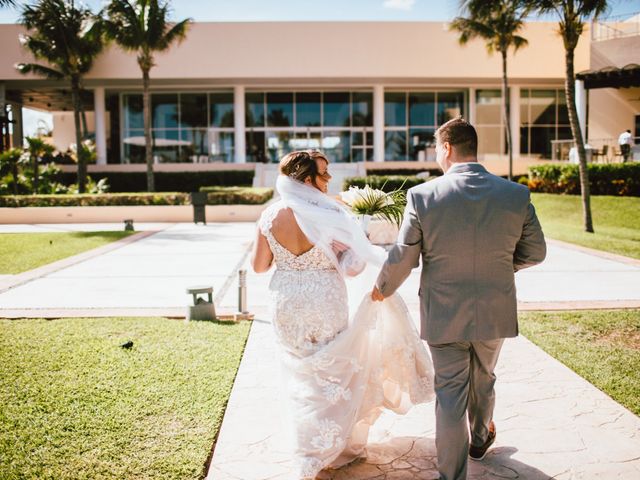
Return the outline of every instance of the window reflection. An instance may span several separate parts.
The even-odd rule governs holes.
[[[213,93],[209,95],[210,107],[210,122],[212,127],[229,128],[234,128],[234,106],[233,93]]]
[[[435,124],[435,94],[432,92],[425,92],[415,93],[409,93],[409,125],[416,126],[430,126]]]
[[[522,154],[535,156],[548,159],[552,158],[552,141],[571,138],[565,95],[563,89],[521,89],[520,102],[521,109],[520,150]]]
[[[178,94],[153,94],[151,97],[152,121],[152,125],[154,129],[163,128],[174,128],[178,127]]]
[[[385,126],[402,126],[406,125],[406,92],[385,92]]]
[[[256,126],[261,127],[265,125],[264,93],[246,93],[245,99],[246,119],[246,127],[252,127]]]
[[[349,117],[350,113],[349,94],[348,92],[325,92],[323,105],[324,123],[325,126],[342,127],[349,126]]]
[[[385,131],[385,160],[392,161],[402,161],[407,160],[407,153],[406,131]]]
[[[296,126],[307,126],[312,127],[321,125],[321,94],[313,92],[296,93]]]
[[[267,93],[267,125],[277,127],[287,127],[293,124],[293,93]]]
[[[462,115],[463,110],[464,94],[461,92],[438,92],[437,97],[438,107],[437,105],[438,115],[438,125],[441,125],[452,119]]]

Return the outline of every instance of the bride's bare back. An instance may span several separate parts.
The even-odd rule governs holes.
[[[273,221],[271,231],[277,242],[293,254],[297,256],[309,251],[313,246],[306,237],[296,222],[293,212],[290,208],[282,208]]]

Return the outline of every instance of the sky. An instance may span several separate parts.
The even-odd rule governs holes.
[[[171,0],[174,21],[189,17],[197,21],[385,21],[448,21],[457,15],[459,0]],[[610,15],[621,15],[640,12],[640,0],[610,0]],[[0,10],[0,23],[15,23],[19,17],[19,9],[5,8]],[[87,0],[83,2],[96,11],[107,2],[103,0]],[[22,0],[18,0],[19,3],[26,3]]]
[[[223,22],[246,21],[437,21],[449,21],[458,14],[460,0],[171,0],[172,20],[181,20],[188,17],[200,22],[209,21]],[[40,119],[52,127],[51,114],[24,109],[24,125],[25,135],[34,135]],[[609,0],[610,9],[609,15],[619,16],[640,12],[640,0]],[[0,23],[17,23],[20,13],[20,8],[0,8]],[[85,0],[84,3],[97,11],[108,2],[104,0]],[[19,4],[30,3],[21,0],[17,0]],[[543,18],[542,20],[555,20],[555,18]]]

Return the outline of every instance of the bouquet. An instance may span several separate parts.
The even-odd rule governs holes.
[[[406,192],[400,188],[389,192],[385,192],[380,189],[373,189],[368,184],[363,188],[350,186],[349,190],[340,193],[341,200],[349,206],[354,214],[362,216],[368,215],[372,217],[383,218],[399,227],[402,221],[404,209],[406,205]]]

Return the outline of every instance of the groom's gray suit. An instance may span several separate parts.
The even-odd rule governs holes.
[[[487,440],[489,424],[493,416],[495,376],[493,372],[503,339],[518,335],[514,272],[541,262],[547,253],[544,237],[527,188],[491,174],[480,163],[453,163],[443,176],[411,189],[407,192],[407,206],[398,239],[380,273],[376,285],[384,297],[391,295],[423,259],[419,294],[421,307],[421,335],[429,344],[435,368],[436,410],[436,440],[439,468],[443,480],[466,479],[469,438],[468,414],[472,444],[480,446]]]

